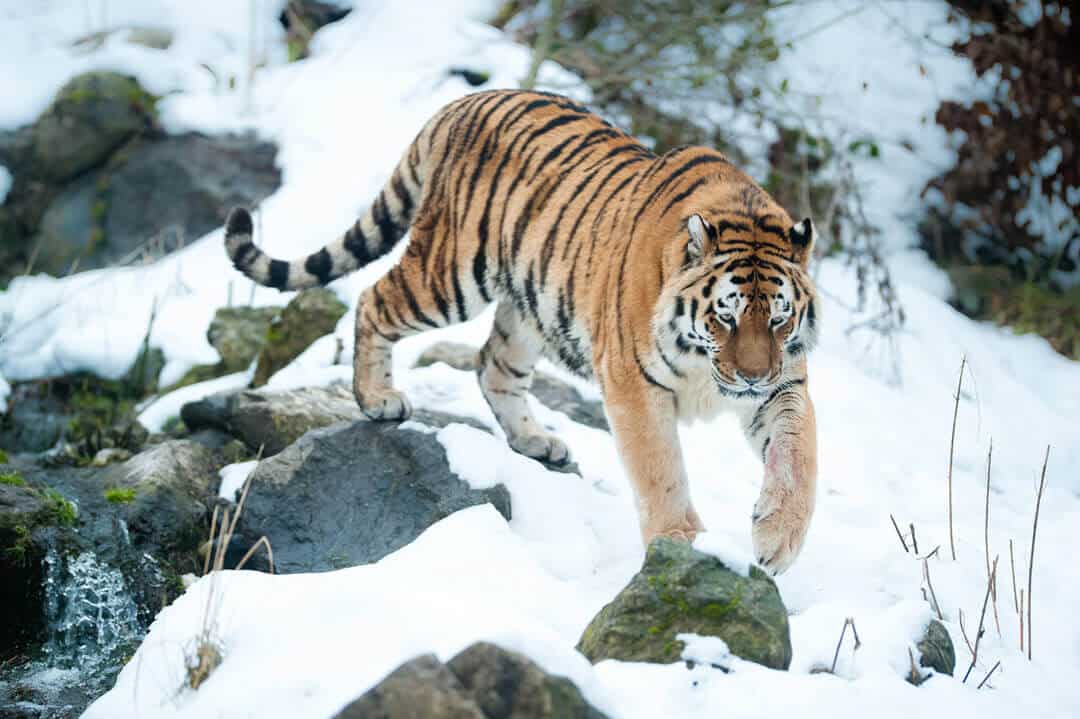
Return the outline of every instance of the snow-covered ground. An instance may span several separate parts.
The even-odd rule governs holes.
[[[1068,716],[1080,713],[1080,631],[1073,617],[1080,574],[1072,554],[1080,513],[1080,368],[1054,353],[1043,340],[972,322],[945,305],[942,275],[906,248],[915,240],[910,219],[924,181],[949,160],[942,135],[931,123],[936,102],[971,78],[945,51],[917,54],[911,38],[941,30],[944,11],[938,3],[866,3],[868,8],[828,24],[853,4],[820,1],[789,21],[814,30],[780,61],[793,86],[822,95],[834,121],[887,136],[879,161],[860,163],[873,218],[884,229],[908,322],[891,355],[862,333],[847,334],[855,280],[837,261],[822,261],[817,279],[826,296],[823,339],[809,362],[819,425],[821,478],[817,511],[802,558],[777,582],[791,615],[794,662],[787,673],[735,661],[734,671],[608,662],[592,667],[573,648],[589,618],[625,584],[642,559],[632,499],[610,437],[541,407],[537,413],[571,444],[584,476],[553,474],[511,452],[499,438],[456,424],[438,432],[456,471],[477,487],[503,481],[513,495],[514,519],[507,524],[490,506],[458,512],[380,563],[316,575],[270,576],[249,572],[223,574],[218,629],[225,661],[197,692],[182,690],[185,655],[200,627],[210,581],[201,580],[156,619],[143,646],[86,717],[327,717],[409,657],[432,650],[444,660],[477,639],[494,640],[577,682],[591,702],[614,717],[777,716],[787,712],[818,716]],[[477,21],[493,4],[484,0],[380,3],[358,0],[351,16],[317,34],[312,59],[288,65],[276,15],[284,0],[255,1],[260,17],[251,33],[248,3],[201,0],[115,0],[96,4],[43,0],[0,6],[0,128],[29,123],[70,75],[92,67],[131,71],[157,94],[168,129],[251,129],[279,143],[284,186],[263,203],[257,221],[260,244],[276,256],[301,256],[337,236],[376,193],[415,132],[439,106],[469,90],[444,70],[462,64],[492,72],[491,86],[512,86],[525,74],[529,52]],[[228,302],[281,303],[279,293],[254,286],[229,268],[218,231],[154,265],[82,273],[67,279],[20,277],[0,298],[0,384],[83,369],[117,377],[130,365],[147,331],[166,355],[165,384],[194,364],[217,360],[204,334],[214,310]],[[710,530],[698,543],[727,557],[748,559],[750,516],[762,470],[731,420],[685,427],[682,437],[697,506]],[[984,526],[986,451],[993,444],[988,552],[1000,556],[997,607],[1001,630],[991,618],[969,683],[940,676],[916,689],[905,682],[909,649],[932,612],[922,593],[922,564],[903,550],[888,517],[915,527],[921,553],[942,547],[927,565],[964,673],[971,658],[960,632],[960,611],[973,642],[986,585]],[[440,338],[481,343],[491,316],[405,341],[395,353],[396,375],[415,403],[494,422],[472,376],[441,365],[409,370],[421,349]],[[1033,662],[1020,653],[1008,544],[1014,542],[1017,583],[1026,589],[1037,474],[1047,444],[1052,444],[1033,575]],[[160,24],[176,30],[176,43],[167,53],[127,44],[119,33],[92,54],[72,51],[70,40],[103,25]],[[321,340],[271,383],[295,387],[347,377],[331,339]],[[960,399],[953,483],[957,561],[950,560],[945,481],[956,379],[962,355],[969,365]],[[331,286],[349,303],[394,261],[389,257]],[[846,617],[853,617],[863,646],[855,653],[845,639],[834,676],[809,671],[830,662]],[[147,409],[143,419],[157,427],[177,412],[180,397],[166,397]],[[262,67],[246,98],[246,66],[251,38]],[[351,355],[350,317],[345,316],[336,333]],[[998,660],[1002,664],[982,690],[975,687]],[[540,77],[567,83],[555,67]],[[885,367],[897,357],[901,382]],[[247,468],[225,472],[235,482]]]

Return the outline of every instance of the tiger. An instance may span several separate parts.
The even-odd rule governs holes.
[[[554,466],[572,461],[566,443],[539,424],[526,399],[540,357],[598,385],[621,462],[633,490],[643,543],[664,536],[691,542],[705,528],[691,500],[677,424],[732,411],[764,467],[763,483],[751,516],[751,540],[758,564],[774,575],[787,569],[801,551],[814,507],[817,470],[815,415],[808,388],[806,356],[817,340],[819,301],[808,268],[817,232],[809,218],[796,223],[769,194],[718,151],[693,145],[658,154],[573,100],[556,94],[519,90],[494,90],[467,95],[446,105],[423,126],[366,212],[335,241],[305,258],[289,261],[271,258],[254,244],[251,213],[235,207],[225,221],[225,246],[235,268],[259,284],[287,291],[324,285],[389,253],[408,232],[410,238],[397,264],[360,294],[355,316],[353,391],[363,415],[371,420],[402,421],[411,415],[410,401],[393,386],[391,347],[404,337],[469,320],[495,302],[492,332],[479,352],[477,374],[483,395],[513,451]]]

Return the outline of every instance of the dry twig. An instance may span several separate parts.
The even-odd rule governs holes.
[[[948,515],[950,544],[952,560],[956,560],[955,542],[953,520],[953,502],[952,479],[956,428],[960,395],[962,387],[963,372],[966,365],[966,356],[963,355],[960,369],[956,394],[954,400],[954,414],[952,424],[947,480],[948,494]]]
[[[985,632],[984,628],[986,612],[989,601],[994,576],[996,572],[998,557],[995,557],[992,567],[991,576],[987,584],[987,588],[981,613],[980,620],[974,644],[973,655],[971,663],[961,682],[965,684],[977,662],[979,646],[980,646],[981,639]]]
[[[1049,444],[1044,459],[1039,486],[1037,492],[1036,505],[1034,517],[1028,571],[1027,612],[1027,653],[1029,662],[1032,658],[1032,583],[1036,533],[1040,507],[1045,483],[1046,472],[1050,450]]]
[[[909,553],[910,551],[906,542],[902,535],[901,530],[900,530],[896,521],[892,514],[890,512],[890,519],[898,537],[906,553]]]
[[[984,543],[986,567],[988,581],[991,583],[991,598],[996,630],[1000,639],[1001,631],[996,599],[996,577],[991,577],[989,551],[989,518],[991,468],[993,444],[991,438],[988,452],[984,520]]]
[[[930,595],[928,599],[939,620],[944,620],[944,617],[934,591],[930,578],[928,566],[928,558],[923,558],[923,577],[929,591]],[[924,598],[925,596],[925,589],[924,591]]]
[[[981,682],[977,685],[977,689],[981,689],[987,682],[990,678],[993,673],[998,669],[1000,665],[1000,661],[997,661],[987,674]]]
[[[853,653],[861,647],[861,643],[856,630],[853,618],[849,617],[845,620],[834,654],[834,657],[830,669],[830,673],[835,674],[836,666],[842,642],[849,624],[853,632],[854,642]]]

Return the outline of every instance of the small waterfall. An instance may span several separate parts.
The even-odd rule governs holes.
[[[15,715],[43,719],[64,719],[77,716],[90,698],[100,695],[112,681],[128,655],[132,653],[146,630],[139,619],[138,608],[121,572],[105,564],[90,550],[66,558],[51,547],[45,556],[46,574],[44,583],[47,636],[41,655],[12,671],[10,676],[0,675],[0,707],[10,698],[15,702],[7,708],[18,711]]]

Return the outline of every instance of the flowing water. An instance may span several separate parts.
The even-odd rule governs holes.
[[[66,558],[51,547],[45,557],[46,571],[44,585],[47,637],[40,654],[16,666],[0,670],[0,718],[62,719],[79,716],[88,702],[108,689],[125,660],[133,653],[146,628],[140,620],[138,608],[122,573],[104,563],[90,550]]]

